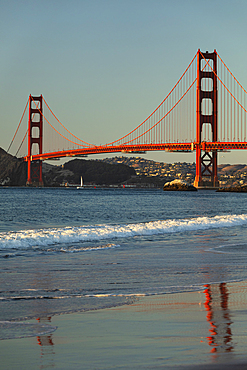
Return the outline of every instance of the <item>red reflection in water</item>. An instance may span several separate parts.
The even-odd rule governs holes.
[[[52,334],[47,334],[49,335],[43,335],[37,336],[37,340],[39,345],[42,346],[53,346],[54,344],[52,338]],[[48,324],[46,323],[51,323],[51,318],[49,315],[48,317],[42,318],[38,318],[36,319],[39,323]]]
[[[228,307],[228,302],[229,294],[227,288],[226,283],[222,283],[218,285],[205,285],[206,289],[204,290],[206,300],[205,301],[204,306],[207,312],[206,318],[210,325],[209,332],[209,336],[207,337],[208,343],[211,348],[211,353],[220,352],[230,352],[233,350],[232,339],[232,334],[230,326],[232,322],[230,318],[230,313]]]
[[[37,336],[37,341],[39,346],[41,346],[41,357],[40,370],[51,368],[55,366],[54,361],[54,354],[55,356],[54,348],[54,344],[52,336],[52,334],[48,334],[46,335],[41,335]],[[35,319],[40,323],[44,324],[48,324],[51,323],[51,318],[49,315],[48,317],[40,318]]]

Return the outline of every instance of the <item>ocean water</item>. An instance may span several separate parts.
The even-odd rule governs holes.
[[[128,304],[142,296],[201,290],[206,284],[223,283],[245,280],[247,276],[247,194],[219,193],[212,191],[184,192],[165,192],[161,190],[125,189],[86,189],[80,190],[69,188],[0,188],[0,308],[0,339],[10,338],[32,335],[56,329],[40,325],[22,327],[21,320],[46,318],[57,314],[80,311],[85,311]]]

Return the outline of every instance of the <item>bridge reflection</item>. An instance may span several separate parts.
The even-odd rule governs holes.
[[[226,283],[221,283],[219,284],[205,285],[205,291],[204,291],[206,300],[205,301],[204,306],[207,312],[206,318],[210,325],[209,332],[209,336],[206,337],[209,345],[211,348],[211,353],[216,353],[230,352],[234,349],[232,337],[231,325],[232,323],[230,311],[228,307],[228,303],[229,295]]]
[[[233,352],[234,349],[233,336],[231,327],[233,323],[229,306],[229,298],[230,294],[226,283],[221,283],[219,284],[207,284],[204,291],[205,297],[204,306],[206,313],[206,319],[209,324],[208,335],[204,332],[202,333],[202,337],[206,338],[210,349],[209,353],[213,354],[215,358],[220,354]],[[50,333],[48,334],[36,336],[38,344],[41,348],[40,365],[40,369],[49,368],[54,368],[56,356],[55,352],[54,333]],[[133,307],[139,312],[145,311],[150,312],[156,311],[157,314],[160,311],[164,313],[164,305],[174,310],[179,302],[174,303],[173,299],[175,295],[172,295],[172,303],[165,301],[171,299],[168,294],[166,298],[161,296],[156,298],[163,300],[159,303],[152,301],[151,306],[150,306],[150,301],[134,303]],[[51,324],[52,316],[42,317],[37,319],[38,322],[44,324]],[[121,307],[121,313],[123,309],[128,310],[131,306],[129,306]],[[191,324],[191,328],[194,332],[194,322],[192,319]],[[189,304],[189,311],[191,308],[191,301]],[[204,320],[202,316],[200,320]],[[193,307],[198,307],[198,302],[197,305]]]
[[[53,368],[55,365],[55,361],[54,359],[55,355],[53,338],[53,334],[44,334],[46,335],[41,335],[37,336],[37,340],[38,344],[41,348],[40,367],[38,368],[42,369]],[[37,322],[44,324],[50,324],[51,322],[52,317],[50,316],[46,316],[48,317],[37,318]]]

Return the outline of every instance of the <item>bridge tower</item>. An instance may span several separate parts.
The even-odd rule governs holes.
[[[27,168],[27,179],[26,186],[43,186],[42,173],[42,160],[36,161],[32,161],[33,148],[33,144],[36,144],[38,147],[38,154],[42,154],[43,129],[43,118],[42,99],[42,95],[35,97],[30,94],[29,99],[29,108],[28,131],[28,145]]]
[[[217,188],[219,184],[217,173],[217,151],[208,152],[205,148],[205,143],[202,142],[202,130],[204,124],[208,124],[211,126],[212,140],[210,141],[217,142],[217,118],[218,114],[217,99],[217,54],[215,49],[213,53],[204,52],[203,54],[199,49],[197,53],[197,81],[196,104],[196,178],[195,176],[194,186],[198,188]],[[208,61],[213,60],[213,70],[204,70],[201,62],[204,58]],[[211,111],[202,112],[202,106],[204,98],[212,103],[207,105],[211,106]],[[213,90],[205,89],[205,86],[210,86],[211,85]],[[202,90],[202,79],[205,79],[203,85],[204,88]],[[207,79],[211,79],[212,83],[208,83]]]

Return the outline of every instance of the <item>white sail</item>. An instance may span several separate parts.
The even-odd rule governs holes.
[[[83,179],[81,175],[81,185],[76,187],[78,188],[76,189],[83,189],[84,188],[83,185]]]

